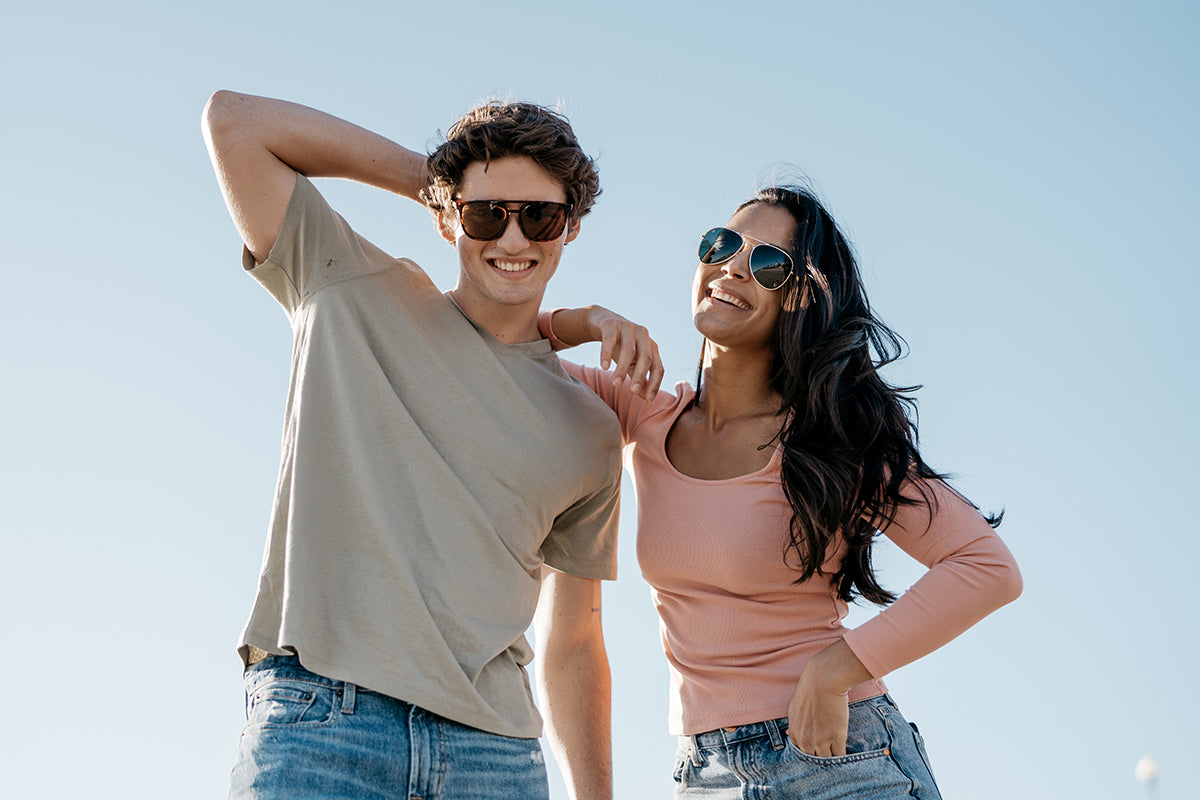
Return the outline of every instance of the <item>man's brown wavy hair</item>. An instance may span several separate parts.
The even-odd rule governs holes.
[[[584,153],[567,118],[556,112],[536,104],[521,102],[502,102],[493,100],[474,107],[453,125],[446,134],[446,141],[435,149],[427,158],[428,185],[421,193],[422,199],[434,213],[451,209],[466,167],[477,161],[485,163],[507,156],[529,156],[561,184],[573,209],[573,222],[588,213],[601,191],[594,161]]]

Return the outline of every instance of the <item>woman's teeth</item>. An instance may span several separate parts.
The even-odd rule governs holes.
[[[748,309],[751,307],[740,299],[736,297],[717,290],[712,290],[710,296],[713,298],[743,309]]]

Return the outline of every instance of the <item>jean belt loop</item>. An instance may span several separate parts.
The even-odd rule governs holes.
[[[773,720],[767,720],[765,724],[773,749],[777,751],[784,747],[783,735],[777,721]]]
[[[350,682],[343,682],[342,705],[341,711],[345,714],[353,714],[355,709],[356,701],[356,685]]]
[[[689,735],[690,742],[689,755],[691,759],[691,762],[694,767],[703,767],[704,765],[703,759],[701,758],[698,740],[696,735]]]

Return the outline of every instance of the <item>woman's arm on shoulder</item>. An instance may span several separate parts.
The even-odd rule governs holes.
[[[652,401],[657,393],[664,375],[664,369],[657,344],[650,336],[647,329],[603,307],[589,306],[576,309],[559,309],[540,312],[538,323],[541,334],[551,341],[556,350],[572,347],[595,340],[601,343],[600,359],[602,368],[606,370],[612,365],[612,384],[617,387],[629,378],[629,391],[647,401]]]

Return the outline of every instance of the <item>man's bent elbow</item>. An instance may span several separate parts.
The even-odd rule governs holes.
[[[215,143],[228,136],[236,127],[239,120],[238,108],[244,101],[245,96],[228,90],[218,90],[209,99],[204,108],[201,119],[202,127],[205,137],[210,143]]]

